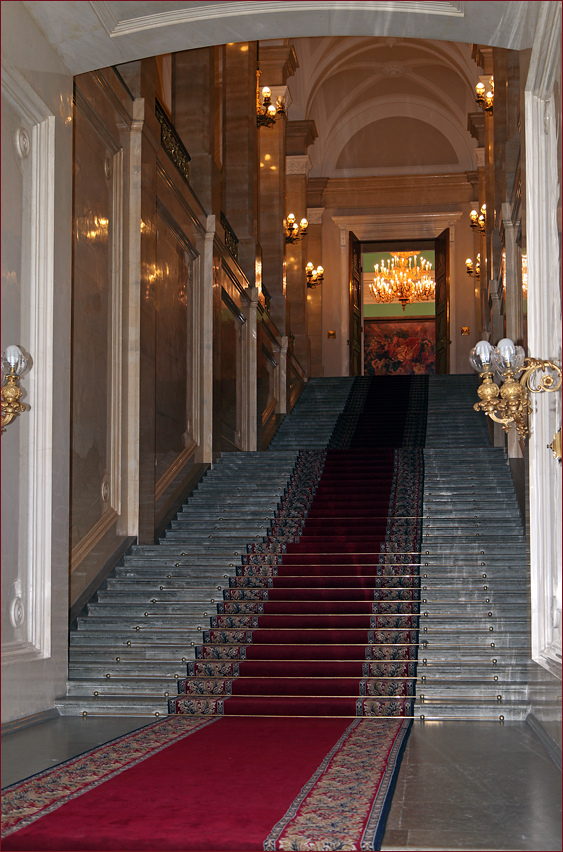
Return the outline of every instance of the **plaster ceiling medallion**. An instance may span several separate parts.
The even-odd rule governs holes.
[[[389,77],[397,77],[402,76],[406,73],[404,65],[400,63],[394,62],[389,62],[384,65],[382,69],[384,76]]]

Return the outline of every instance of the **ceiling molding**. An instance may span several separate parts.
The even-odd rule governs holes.
[[[36,0],[23,0],[22,5],[38,25],[72,74],[76,74],[160,54],[232,42],[305,37],[363,36],[473,43],[517,49],[531,47],[541,2],[450,2],[443,0],[432,2],[412,2],[384,0],[314,0],[251,0],[247,2],[194,2],[170,5],[162,2],[113,2],[105,0],[47,3]]]
[[[278,14],[277,4],[267,0],[251,0],[251,2],[228,2],[193,4],[185,8],[118,20],[110,9],[105,8],[101,11],[107,23],[112,28],[107,30],[111,37],[118,37],[162,27],[243,16]],[[443,0],[404,3],[400,0],[345,0],[338,2],[332,0],[315,0],[315,10],[320,11],[341,11],[384,12],[388,13],[436,15],[442,17],[464,17],[466,4],[462,2],[447,2]],[[304,11],[302,0],[284,0],[284,13],[290,15]],[[92,2],[91,4],[102,21],[96,7],[110,7],[108,2]]]
[[[452,229],[462,216],[463,212],[452,212],[400,213],[391,211],[387,214],[375,214],[340,216],[331,216],[332,222],[338,227],[347,231],[351,229],[360,241],[373,241],[397,239],[434,239],[447,228]]]

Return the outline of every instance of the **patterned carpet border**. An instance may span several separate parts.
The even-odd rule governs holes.
[[[55,810],[67,802],[80,796],[179,741],[214,722],[216,718],[189,718],[178,716],[171,716],[124,735],[10,786],[2,789],[2,838],[7,836]]]
[[[325,852],[339,852],[343,850],[378,850],[384,832],[385,820],[412,720],[386,720],[382,724],[359,719],[351,724],[298,795],[284,816],[274,827],[264,843],[264,852],[302,850],[321,850]]]

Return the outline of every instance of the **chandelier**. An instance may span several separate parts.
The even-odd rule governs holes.
[[[488,89],[482,81],[478,82],[475,88],[476,100],[477,104],[481,106],[487,114],[493,115],[494,95],[494,79],[492,75],[488,82]]]
[[[471,350],[469,358],[471,366],[480,374],[481,382],[477,392],[480,399],[473,407],[477,411],[481,410],[508,433],[513,424],[516,428],[517,432],[524,440],[529,434],[528,416],[532,409],[530,393],[558,392],[563,382],[561,367],[552,361],[527,357],[523,348],[507,338],[502,338],[495,348],[486,340],[482,340]],[[561,458],[560,438],[555,435],[553,445],[549,445],[556,457]],[[496,374],[497,381],[492,380]]]
[[[324,277],[324,268],[320,265],[315,269],[312,262],[308,262],[305,268],[306,274],[307,288],[312,289],[322,284]]]
[[[404,311],[408,303],[435,300],[435,282],[429,274],[433,264],[419,256],[420,252],[410,252],[391,252],[391,259],[374,265],[375,274],[374,279],[369,285],[370,292],[376,302],[385,302],[399,301]]]
[[[308,227],[308,221],[306,218],[302,218],[298,224],[293,213],[289,213],[286,219],[283,220],[283,225],[286,243],[294,244],[306,236]]]
[[[285,101],[283,97],[278,97],[275,106],[271,101],[271,89],[267,86],[263,87],[260,94],[259,78],[262,72],[257,68],[256,77],[256,101],[257,127],[272,127],[277,120],[282,116],[286,114],[285,105]]]
[[[474,230],[479,229],[481,234],[486,234],[486,204],[483,204],[479,211],[473,208],[470,213],[470,227]]]

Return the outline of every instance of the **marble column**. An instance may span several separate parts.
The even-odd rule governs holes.
[[[173,54],[173,72],[172,76],[173,96],[173,110],[172,121],[191,158],[190,169],[190,183],[201,204],[208,214],[212,214],[219,218],[221,202],[220,197],[220,164],[216,159],[218,149],[216,137],[216,85],[220,83],[220,79],[216,81],[216,62],[220,47],[206,47]]]
[[[285,239],[283,231],[283,220],[285,216],[286,177],[285,170],[287,117],[281,117],[270,127],[260,127],[259,132],[259,224],[258,238],[262,249],[262,281],[271,297],[270,312],[272,320],[282,335],[286,332],[285,280],[284,269]],[[287,78],[295,73],[297,61],[293,46],[283,45],[260,45],[259,51],[260,69],[260,87],[269,86],[272,93],[272,104],[281,96],[288,102]]]
[[[141,127],[141,101],[137,102],[138,117],[136,149],[135,179],[132,183],[130,201],[131,209],[140,212],[140,244],[136,241],[140,254],[140,268],[134,274],[139,276],[138,315],[134,315],[138,328],[139,361],[138,366],[139,424],[138,439],[139,443],[138,494],[138,544],[150,544],[154,543],[155,515],[155,379],[156,374],[155,353],[155,286],[157,262],[156,191],[156,165],[161,129],[155,113],[155,91],[156,65],[154,57],[122,66],[120,70],[133,94],[144,100],[144,113]],[[129,440],[134,442],[134,436],[129,435]]]
[[[322,357],[322,310],[323,284],[314,288],[308,289],[307,296],[307,317],[308,333],[311,344],[311,363],[310,376],[324,376],[324,371]],[[319,265],[324,266],[322,252],[322,222],[324,207],[307,207],[307,217],[309,224],[307,242],[308,240],[308,251],[307,262],[311,261],[316,269]]]
[[[238,240],[238,262],[252,287],[257,281],[256,265],[261,253],[257,242],[258,222],[258,134],[256,118],[256,90],[257,46],[256,42],[239,43],[225,45],[224,82],[223,195],[223,211]]]
[[[308,333],[307,299],[308,291],[306,285],[305,267],[308,261],[308,236],[293,244],[286,244],[286,278],[287,282],[286,295],[289,318],[289,328],[295,338],[295,355],[305,372],[309,375],[311,364],[311,345]],[[307,152],[317,135],[316,128],[312,120],[288,122],[287,132],[286,184],[287,196],[286,214],[293,213],[297,222],[306,217],[307,212],[308,176],[312,164]]]

